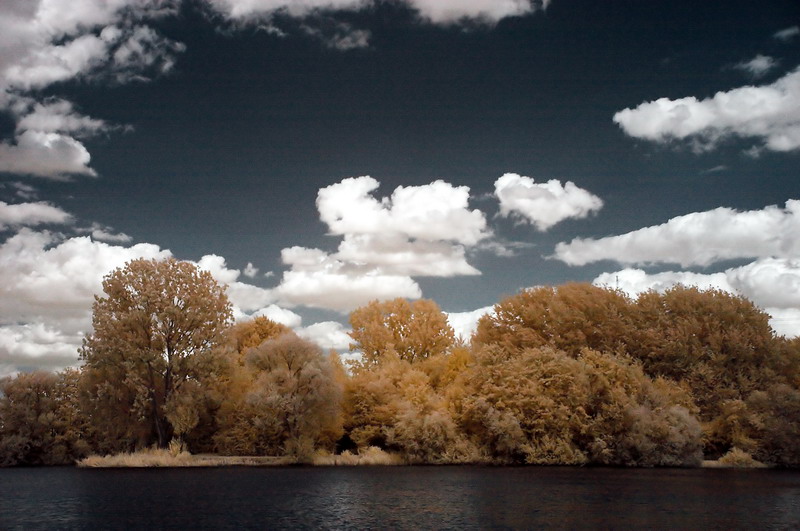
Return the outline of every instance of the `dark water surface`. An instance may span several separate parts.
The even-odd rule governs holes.
[[[304,528],[393,529],[556,528],[651,529],[800,529],[800,472],[752,470],[666,469],[634,470],[629,469],[453,466],[449,467],[290,467],[191,469],[94,469],[54,468],[0,469],[0,529],[60,529],[247,528],[270,529]]]

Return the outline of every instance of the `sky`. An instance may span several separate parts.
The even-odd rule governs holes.
[[[78,363],[77,349],[91,326],[91,305],[105,275],[132,259],[173,257],[195,262],[227,286],[237,319],[264,314],[327,348],[348,350],[347,313],[373,299],[432,298],[448,313],[455,330],[464,335],[493,304],[528,287],[579,281],[620,289],[631,295],[681,284],[720,289],[747,297],[770,314],[777,334],[800,335],[800,4],[795,0],[700,2],[691,0],[115,0],[3,0],[0,15],[0,376],[38,369],[57,370]]]

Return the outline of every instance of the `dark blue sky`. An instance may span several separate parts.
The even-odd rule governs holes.
[[[716,242],[704,216],[647,235],[657,249],[643,250],[641,241],[600,240],[665,223],[676,217],[728,207],[717,222],[731,228],[749,211],[756,220],[768,205],[777,205],[776,224],[752,229],[766,240],[785,238],[796,223],[786,201],[800,196],[800,82],[792,76],[800,64],[800,4],[795,0],[704,2],[683,0],[621,1],[557,0],[520,16],[480,13],[482,2],[462,2],[462,19],[424,18],[436,1],[370,2],[358,10],[345,0],[331,3],[344,9],[273,10],[283,2],[255,2],[263,9],[236,15],[237,0],[170,2],[172,13],[111,11],[56,30],[42,30],[40,14],[14,5],[4,9],[30,22],[31,31],[19,38],[30,53],[3,41],[4,151],[0,151],[4,206],[26,203],[49,206],[73,217],[3,221],[9,269],[21,269],[13,282],[31,281],[20,250],[7,244],[16,236],[50,231],[52,241],[39,248],[39,262],[54,259],[52,251],[101,227],[91,242],[124,248],[147,242],[189,261],[211,254],[226,258],[227,269],[243,271],[250,262],[260,273],[237,280],[276,292],[252,296],[303,316],[305,327],[319,320],[342,320],[342,313],[303,305],[288,287],[281,292],[282,273],[303,268],[281,261],[281,250],[295,246],[321,249],[331,258],[349,231],[334,231],[319,219],[317,192],[346,178],[370,175],[381,184],[371,197],[389,197],[397,187],[426,186],[437,180],[469,189],[469,210],[480,209],[486,225],[479,245],[454,237],[435,241],[462,247],[466,262],[482,275],[412,276],[424,296],[435,299],[445,310],[459,312],[484,307],[526,286],[597,279],[599,274],[626,271],[630,292],[692,279],[757,297],[763,293],[723,272],[776,259],[800,298],[800,274],[792,251],[771,251],[748,235]],[[525,183],[568,182],[602,201],[602,208],[565,215],[544,232],[521,209],[503,217],[494,182],[508,172],[531,178]],[[20,148],[27,130],[67,136],[88,151],[92,161],[48,170],[26,159]],[[85,35],[107,44],[91,61],[64,74],[41,74],[17,67],[35,65],[37,51],[64,47]],[[31,303],[30,311],[4,313],[11,365],[22,366],[22,346],[37,325],[75,336],[79,331]],[[54,102],[70,102],[72,115],[104,121],[102,126],[69,127],[62,109],[58,126],[25,126],[25,117]],[[604,249],[573,260],[551,258],[558,243],[589,237]],[[672,259],[669,244],[717,248],[712,261]],[[375,274],[374,263],[344,262],[346,275]],[[661,98],[667,107],[648,114],[642,105]],[[0,293],[6,299],[37,296],[31,291]],[[415,245],[427,237],[406,233],[401,239]],[[631,121],[614,120],[622,109],[633,109]],[[758,89],[748,100],[741,91],[748,85]],[[684,114],[674,108],[692,96]],[[651,277],[668,270],[676,277]],[[756,301],[772,309],[769,297]],[[116,52],[139,49],[139,56]]]

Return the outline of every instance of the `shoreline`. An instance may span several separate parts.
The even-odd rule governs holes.
[[[75,463],[76,468],[93,468],[97,469],[120,468],[203,468],[226,467],[265,467],[298,466],[328,467],[335,466],[452,466],[469,465],[492,466],[540,466],[538,465],[506,465],[483,462],[467,463],[412,463],[404,461],[398,456],[387,454],[378,459],[373,456],[342,455],[318,456],[311,462],[304,463],[287,456],[227,456],[211,454],[202,454],[192,455],[185,451],[174,456],[166,450],[158,451],[151,450],[146,452],[100,456],[90,456]],[[728,463],[717,460],[703,460],[697,467],[676,467],[690,469],[769,469],[776,468],[759,463]],[[653,468],[651,467],[611,467],[615,468]],[[547,465],[551,466],[576,466],[574,465]],[[656,467],[660,468],[677,468],[675,467]],[[584,465],[576,468],[586,468]]]
[[[199,454],[195,455],[183,453],[174,456],[165,451],[161,453],[146,453],[122,454],[103,456],[90,456],[75,463],[77,468],[205,468],[231,466],[244,467],[284,466],[296,464],[296,461],[289,457],[267,456],[223,456],[211,454]]]

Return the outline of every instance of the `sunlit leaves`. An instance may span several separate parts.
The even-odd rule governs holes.
[[[219,342],[222,332],[231,324],[231,307],[224,290],[210,275],[192,264],[171,259],[161,260],[132,260],[109,275],[103,281],[104,297],[97,297],[93,309],[93,333],[86,337],[81,353],[87,385],[84,389],[91,404],[91,417],[98,425],[128,423],[133,424],[121,432],[118,425],[108,430],[123,438],[118,445],[132,447],[155,442],[164,448],[174,434],[180,435],[190,430],[199,420],[199,414],[189,402],[200,395],[188,381],[204,379],[202,370],[197,366],[198,354],[209,351]],[[121,416],[114,414],[119,404],[130,412]]]
[[[367,367],[375,365],[391,354],[410,362],[420,361],[447,351],[454,343],[454,333],[447,321],[447,317],[433,301],[424,299],[411,302],[400,298],[384,302],[374,301],[354,311],[349,318],[353,329],[350,334],[354,341],[350,348],[361,352],[363,365]]]

